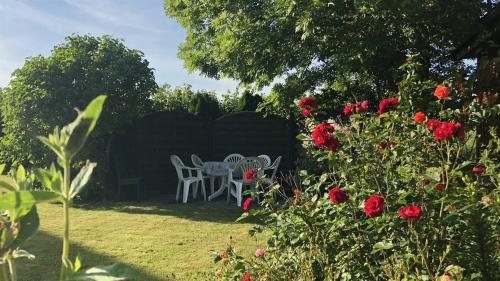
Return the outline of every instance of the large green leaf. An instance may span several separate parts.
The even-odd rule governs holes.
[[[130,280],[137,277],[137,272],[125,265],[121,264],[114,264],[107,266],[98,266],[86,269],[83,269],[69,275],[67,279],[69,281],[111,281]]]
[[[1,196],[0,197],[0,211],[8,211],[12,221],[16,219],[26,215],[30,212],[34,205],[41,202],[54,200],[60,197],[56,193],[43,191],[21,191],[17,192],[9,192]]]
[[[77,118],[71,123],[63,128],[61,132],[62,135],[67,134],[68,138],[65,149],[65,156],[68,158],[65,160],[70,160],[82,148],[91,132],[92,132],[101,113],[106,96],[102,95],[94,99],[86,108],[83,112],[79,113]]]
[[[0,191],[5,191],[3,192],[10,191],[17,191],[19,188],[15,180],[8,176],[4,175],[0,175]]]

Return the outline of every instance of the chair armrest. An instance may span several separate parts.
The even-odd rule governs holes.
[[[195,171],[200,170],[202,169],[200,168],[194,167],[190,167],[184,166],[186,167],[182,167],[182,169],[191,170]]]

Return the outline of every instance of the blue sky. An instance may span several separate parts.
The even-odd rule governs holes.
[[[0,87],[6,86],[14,69],[22,66],[26,57],[42,54],[47,57],[54,45],[61,43],[65,37],[73,33],[98,35],[107,34],[123,39],[128,47],[143,51],[150,64],[155,70],[155,77],[159,84],[168,83],[175,86],[187,83],[193,85],[193,89],[203,89],[214,90],[220,93],[235,89],[238,81],[227,79],[217,80],[204,77],[195,73],[190,74],[184,69],[182,60],[177,58],[178,46],[185,38],[185,32],[176,21],[165,16],[163,6],[163,0],[0,0]]]

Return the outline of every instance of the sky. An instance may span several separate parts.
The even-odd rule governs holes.
[[[236,88],[239,82],[229,79],[217,80],[201,76],[196,73],[189,74],[183,66],[183,61],[177,57],[179,43],[185,40],[185,31],[175,20],[168,17],[164,14],[163,0],[0,0],[0,87],[6,86],[9,82],[12,71],[22,66],[25,58],[40,54],[47,57],[54,46],[63,42],[65,37],[74,33],[98,36],[108,34],[114,37],[123,39],[128,48],[142,50],[151,67],[155,69],[155,76],[158,84],[167,83],[174,86],[185,84],[191,84],[194,89],[201,89],[214,90],[220,94]]]

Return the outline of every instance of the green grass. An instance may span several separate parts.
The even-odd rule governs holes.
[[[99,265],[117,262],[127,264],[139,272],[140,276],[139,280],[149,281],[170,280],[173,273],[176,280],[203,280],[203,275],[212,273],[214,269],[213,257],[209,253],[224,249],[229,238],[232,237],[234,246],[242,256],[250,256],[256,248],[264,245],[264,237],[252,238],[247,233],[252,224],[234,223],[235,219],[241,214],[241,209],[221,203],[209,203],[173,204],[102,204],[82,206],[71,209],[71,253],[72,259],[79,252],[85,266]],[[62,206],[55,204],[41,204],[38,208],[41,222],[40,231],[23,247],[36,256],[36,260],[19,262],[20,281],[46,281],[57,280],[60,263],[62,224]]]

